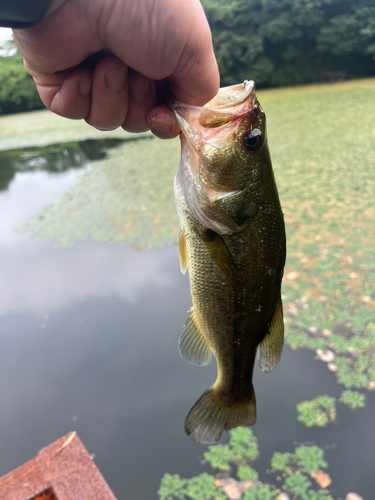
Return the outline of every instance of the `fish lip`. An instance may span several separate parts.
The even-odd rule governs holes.
[[[220,88],[216,96],[202,107],[195,106],[184,103],[178,100],[170,93],[167,98],[167,103],[174,113],[178,114],[177,109],[200,110],[208,109],[217,110],[222,110],[239,106],[251,98],[255,101],[256,97],[255,92],[255,83],[251,80],[246,80],[242,83]]]
[[[234,108],[242,104],[252,98],[255,100],[255,85],[254,81],[250,80],[245,80],[243,83],[225,87],[219,89],[219,91],[216,96],[202,108],[211,108],[217,110],[221,110],[230,108]]]
[[[181,130],[181,137],[184,136],[189,144],[199,153],[202,145],[202,135],[207,131],[218,128],[232,122],[241,122],[243,117],[247,115],[254,107],[256,100],[255,86],[254,82],[245,80],[243,83],[221,88],[216,96],[203,107],[190,105],[179,101],[170,94],[167,99],[168,104],[175,116],[178,124]]]

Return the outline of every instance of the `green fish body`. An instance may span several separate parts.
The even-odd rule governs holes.
[[[213,350],[217,361],[218,376],[214,385],[203,394],[186,417],[185,429],[195,442],[212,443],[219,440],[223,431],[239,426],[252,426],[256,419],[256,405],[252,379],[253,369],[257,351],[260,368],[265,372],[272,370],[280,360],[284,330],[280,287],[284,269],[286,250],[284,222],[267,143],[265,115],[256,98],[253,82],[246,81],[242,84],[221,89],[216,97],[204,107],[194,107],[176,101],[171,105],[181,129],[181,160],[175,181],[175,198],[180,225],[179,252],[182,272],[188,268],[193,306],[180,338],[179,345],[180,354],[191,363],[202,365],[210,363]]]

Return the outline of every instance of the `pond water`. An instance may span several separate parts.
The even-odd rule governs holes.
[[[172,228],[177,227],[170,192],[164,205],[160,204],[150,223],[150,207],[140,208],[145,215],[141,236],[121,214],[121,205],[106,214],[106,203],[117,205],[118,185],[132,181],[127,170],[115,182],[105,182],[107,165],[111,148],[118,148],[123,158],[132,157],[132,149],[145,150],[158,140],[142,139],[137,142],[91,141],[0,153],[1,168],[0,219],[0,444],[0,476],[33,457],[39,449],[72,430],[76,430],[119,500],[127,498],[143,500],[154,499],[164,472],[190,477],[210,468],[199,464],[206,447],[192,443],[183,430],[184,419],[191,406],[216,377],[215,362],[204,368],[192,367],[178,356],[177,341],[191,303],[188,280],[180,273],[176,245],[166,244],[162,219],[170,215]],[[333,484],[331,492],[335,499],[344,497],[348,491],[356,491],[368,500],[373,498],[374,439],[375,394],[368,394],[365,410],[342,410],[338,424],[320,429],[308,429],[296,419],[296,403],[327,393],[338,398],[342,389],[322,362],[308,349],[293,350],[286,345],[281,363],[275,372],[265,375],[256,368],[254,380],[258,403],[258,420],[253,430],[258,439],[261,454],[256,466],[262,480],[267,481],[266,471],[273,451],[292,451],[297,443],[310,441],[325,449]],[[139,185],[132,189],[145,205],[157,195],[158,185],[150,183],[144,193]],[[102,202],[97,220],[94,208],[99,198]],[[178,144],[173,144],[173,154],[178,160]],[[172,168],[166,182],[173,183]],[[156,233],[154,245],[148,241]]]

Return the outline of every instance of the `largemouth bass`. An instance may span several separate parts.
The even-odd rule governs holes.
[[[278,363],[282,352],[284,328],[281,295],[280,291],[286,252],[284,221],[273,173],[267,141],[265,115],[256,97],[254,82],[246,81],[242,84],[220,89],[215,98],[203,107],[195,107],[174,101],[171,105],[181,129],[181,159],[174,186],[176,203],[180,226],[179,253],[182,273],[188,268],[193,306],[179,341],[179,350],[182,357],[194,364],[205,365],[210,362],[213,350],[217,361],[218,376],[214,385],[203,394],[190,411],[185,422],[186,433],[199,443],[213,443],[219,440],[223,432],[239,426],[252,426],[256,419],[256,403],[252,380],[253,368],[257,352],[260,369],[269,373]]]

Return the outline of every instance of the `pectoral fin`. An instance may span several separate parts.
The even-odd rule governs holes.
[[[180,231],[179,236],[178,251],[180,263],[180,268],[182,273],[185,274],[187,269],[187,254],[186,241],[184,236],[181,230]]]
[[[206,229],[203,233],[199,234],[199,236],[210,256],[217,266],[223,270],[228,273],[233,273],[235,269],[232,256],[227,246],[222,238],[216,233],[210,229]]]
[[[193,307],[191,313],[185,324],[179,340],[179,351],[181,356],[190,363],[201,366],[211,363],[212,353],[211,347],[205,338],[198,324]]]
[[[273,318],[270,324],[268,332],[261,343],[258,346],[258,360],[261,370],[266,373],[270,371],[276,367],[280,359],[283,346],[284,331],[283,314],[282,301],[280,297],[276,307]]]

